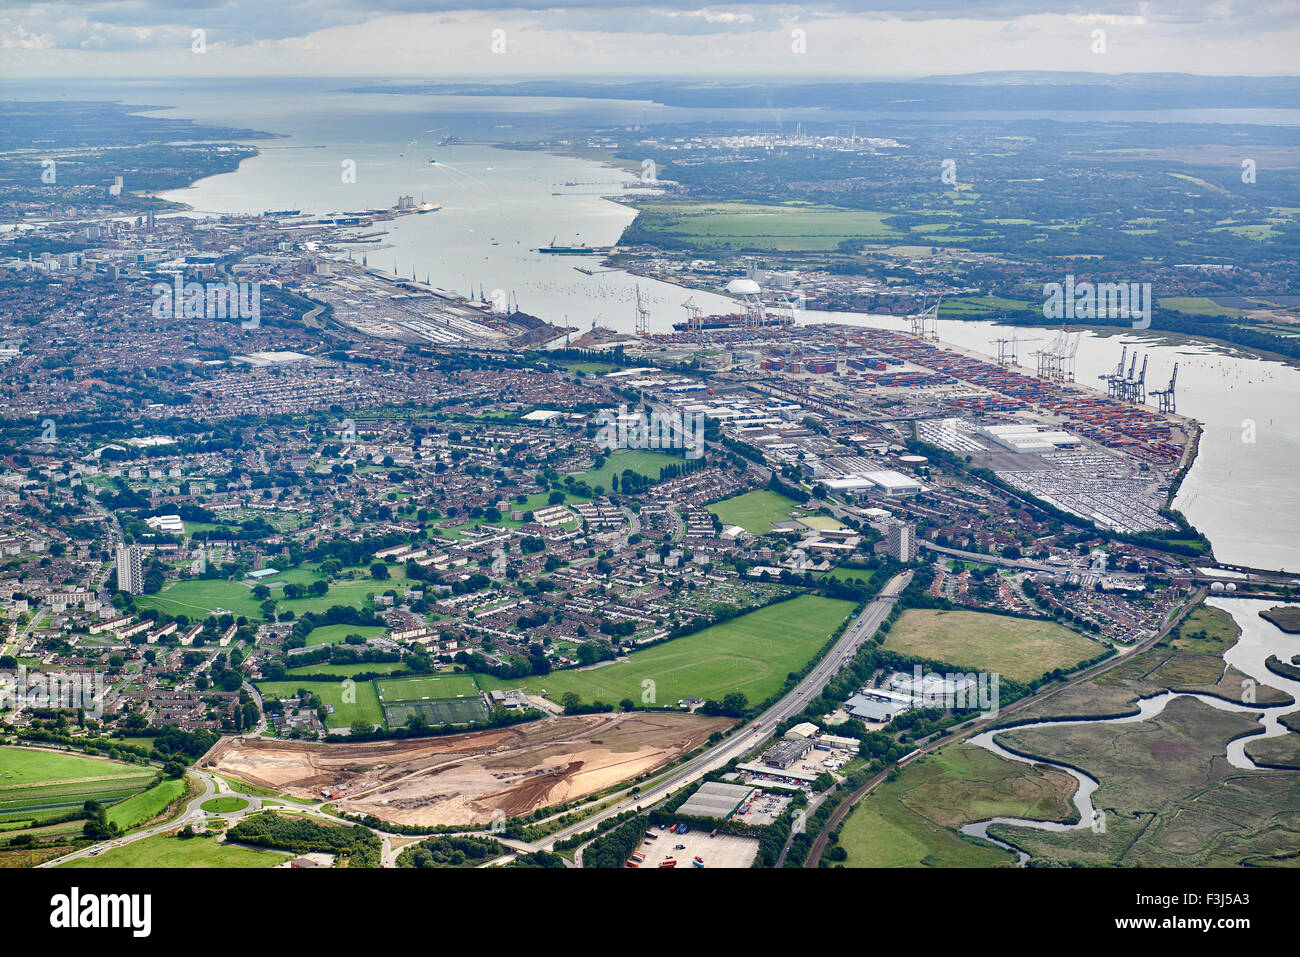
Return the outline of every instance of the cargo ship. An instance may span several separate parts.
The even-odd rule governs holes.
[[[794,316],[765,311],[761,316],[748,313],[734,313],[730,314],[702,316],[673,323],[674,331],[687,332],[699,329],[708,330],[753,327],[786,327],[794,325]]]
[[[687,314],[688,319],[672,324],[676,332],[741,328],[770,327],[789,327],[795,324],[793,307],[778,311],[768,310],[760,299],[761,288],[753,279],[732,279],[726,286],[726,292],[743,300],[745,311],[737,313],[702,315],[702,310],[691,298],[682,304]]]
[[[586,244],[568,245],[557,245],[554,238],[548,246],[538,248],[538,253],[562,255],[584,255],[601,254],[609,252],[612,247],[592,247]]]

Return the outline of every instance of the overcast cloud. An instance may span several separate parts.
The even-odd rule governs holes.
[[[1004,70],[1090,70],[1106,72],[1191,72],[1221,74],[1295,74],[1300,45],[1300,0],[1188,0],[1064,2],[925,0],[915,3],[839,0],[823,3],[760,2],[743,4],[647,3],[637,0],[572,0],[559,7],[528,0],[497,0],[485,8],[466,10],[464,0],[61,0],[13,6],[0,12],[0,76],[124,76],[315,75],[497,79],[543,75],[609,75],[632,79],[662,75],[827,76],[911,76]],[[194,30],[203,30],[203,53],[194,53]],[[1104,31],[1104,52],[1098,52],[1097,30]]]

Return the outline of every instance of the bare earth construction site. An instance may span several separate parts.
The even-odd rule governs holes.
[[[339,811],[369,813],[395,823],[419,826],[480,824],[490,822],[498,811],[510,818],[595,793],[665,765],[704,743],[713,730],[722,731],[732,722],[677,713],[615,713],[560,718],[494,730],[434,738],[327,745],[259,739],[233,739],[214,752],[207,765],[214,771],[293,796],[320,799],[323,790],[335,795]]]

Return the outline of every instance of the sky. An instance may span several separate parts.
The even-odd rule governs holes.
[[[0,8],[0,77],[320,76],[453,78],[486,81],[543,76],[595,76],[634,80],[656,77],[905,77],[1007,70],[1054,70],[1114,73],[1169,72],[1226,75],[1293,75],[1300,71],[1300,0],[1099,0],[1095,2],[918,0],[840,0],[811,4],[765,0],[740,5],[620,0],[577,0],[562,6],[543,6],[540,0],[482,0],[478,9],[464,9],[466,0],[61,0],[19,3]]]

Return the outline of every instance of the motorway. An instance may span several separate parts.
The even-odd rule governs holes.
[[[830,680],[863,644],[874,635],[891,611],[898,596],[910,581],[912,573],[907,570],[893,577],[870,604],[853,620],[832,648],[797,685],[744,728],[733,733],[679,767],[653,786],[575,824],[554,833],[530,846],[535,850],[550,850],[556,842],[591,829],[601,822],[629,810],[652,806],[687,784],[699,779],[709,772],[758,747],[772,737],[779,724],[801,712],[813,698],[819,696]]]

